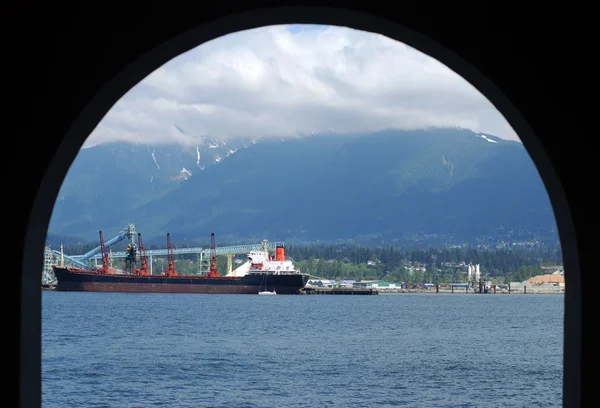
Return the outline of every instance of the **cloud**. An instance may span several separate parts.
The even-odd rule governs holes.
[[[255,138],[269,136],[287,137],[310,133],[375,131],[387,128],[419,128],[433,126],[455,126],[493,134],[505,139],[519,140],[512,128],[491,103],[467,81],[436,60],[404,44],[380,35],[341,27],[296,25],[292,26],[270,26],[231,34],[211,41],[175,58],[152,73],[127,93],[107,114],[87,140],[85,145],[119,141],[157,143],[198,143],[200,137],[207,135],[220,138],[243,136]]]

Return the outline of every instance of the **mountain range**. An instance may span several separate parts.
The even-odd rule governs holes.
[[[68,235],[95,242],[101,229],[107,239],[131,222],[143,234],[145,242],[162,243],[169,231],[174,241],[207,245],[212,231],[220,241],[229,243],[256,242],[265,239],[291,242],[418,243],[454,245],[464,243],[534,240],[558,240],[554,216],[545,187],[531,159],[521,143],[465,129],[433,129],[405,131],[391,129],[372,133],[315,135],[286,139],[235,139],[223,141],[206,138],[200,146],[154,146],[127,144],[109,144],[82,149],[72,165],[60,190],[49,228],[49,237],[64,239]]]

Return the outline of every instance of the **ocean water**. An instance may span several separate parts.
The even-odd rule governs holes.
[[[44,407],[472,407],[562,407],[563,295],[394,294],[374,296],[295,296],[87,293],[45,291],[42,304],[42,402]]]

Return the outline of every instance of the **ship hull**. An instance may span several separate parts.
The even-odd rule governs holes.
[[[266,285],[269,289],[274,288],[278,294],[298,294],[308,281],[308,275],[302,274],[285,274],[277,275],[265,273],[261,274],[251,274],[241,277],[227,277],[183,276],[169,277],[162,275],[141,276],[118,274],[104,274],[68,268],[53,267],[57,280],[56,291],[112,292],[161,293],[200,293],[223,294],[258,294]]]

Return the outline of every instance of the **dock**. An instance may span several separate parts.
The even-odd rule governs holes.
[[[377,289],[366,288],[306,288],[306,287],[302,289],[302,294],[311,295],[378,295],[379,293]]]

